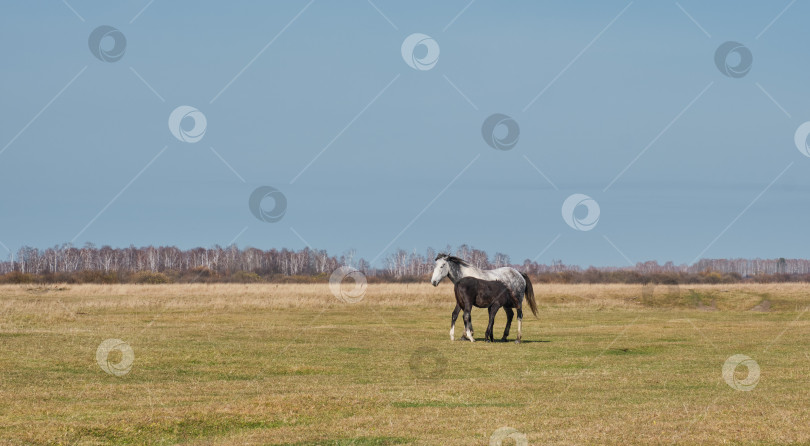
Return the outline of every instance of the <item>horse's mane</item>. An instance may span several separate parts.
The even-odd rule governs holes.
[[[443,258],[450,262],[451,262],[466,266],[472,266],[466,261],[458,257],[447,254],[441,253],[439,254],[438,254],[435,260],[440,260],[438,259]]]

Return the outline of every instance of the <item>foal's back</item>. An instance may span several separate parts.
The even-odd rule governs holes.
[[[513,302],[512,294],[508,287],[501,282],[496,280],[489,281],[467,276],[461,279],[456,283],[454,289],[457,303],[460,307],[464,308],[468,302],[472,306],[482,308],[486,308],[496,301],[500,302],[502,306],[511,306]]]

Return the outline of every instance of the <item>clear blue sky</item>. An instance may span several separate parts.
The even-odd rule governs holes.
[[[575,2],[491,1],[398,2],[389,0],[234,2],[156,0],[124,2],[70,1],[4,2],[0,8],[0,210],[0,241],[13,251],[24,244],[43,248],[69,241],[117,246],[163,244],[185,248],[235,242],[241,246],[302,248],[306,242],[336,255],[352,248],[369,260],[398,248],[409,250],[467,243],[483,250],[508,253],[514,263],[538,256],[540,263],[558,259],[578,265],[619,265],[653,259],[688,264],[698,257],[808,257],[810,162],[794,145],[794,131],[810,118],[807,2],[790,2],[608,1]],[[198,108],[208,121],[204,137],[194,144],[178,141],[167,128],[170,112],[182,104]],[[598,201],[601,218],[591,231],[578,231],[566,224],[560,212],[564,199],[578,192]],[[519,142],[509,151],[493,150],[482,138],[481,123],[494,112],[511,116],[520,126]],[[441,50],[434,68],[420,72],[408,66],[401,55],[401,43],[414,32],[432,36]],[[287,197],[287,210],[280,222],[268,223],[256,219],[248,207],[249,195],[259,186],[273,186]],[[89,51],[88,36],[102,24],[117,28],[127,38],[126,52],[118,62],[102,62]],[[726,77],[715,65],[715,50],[725,41],[739,41],[752,52],[754,64],[743,78]]]

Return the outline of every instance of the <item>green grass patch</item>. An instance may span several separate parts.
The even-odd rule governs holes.
[[[79,442],[91,440],[102,440],[106,444],[123,445],[153,443],[168,444],[197,439],[220,436],[239,431],[258,429],[273,429],[286,424],[279,421],[249,420],[225,417],[226,418],[193,418],[174,421],[159,421],[152,423],[140,423],[132,425],[114,425],[102,427],[79,427],[71,437],[71,442]]]

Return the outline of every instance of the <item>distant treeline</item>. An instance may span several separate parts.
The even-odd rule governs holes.
[[[466,245],[453,249],[449,246],[440,251],[429,247],[424,254],[399,250],[386,257],[381,268],[372,268],[366,259],[356,258],[353,251],[332,257],[324,250],[305,248],[301,250],[277,249],[263,250],[251,247],[239,248],[234,245],[224,247],[181,249],[172,246],[115,248],[104,246],[100,248],[88,243],[81,248],[67,244],[42,250],[25,246],[0,264],[0,283],[140,283],[239,282],[327,282],[332,271],[346,264],[362,271],[370,282],[407,282],[426,281],[433,270],[434,260],[438,252],[451,253],[480,268],[488,269],[506,266],[511,266],[528,273],[536,283],[707,283],[810,281],[810,259],[703,259],[692,265],[674,265],[671,261],[661,265],[654,261],[641,262],[631,267],[595,267],[583,268],[554,261],[550,264],[540,264],[527,259],[521,264],[513,264],[507,255],[500,253],[492,255]]]

